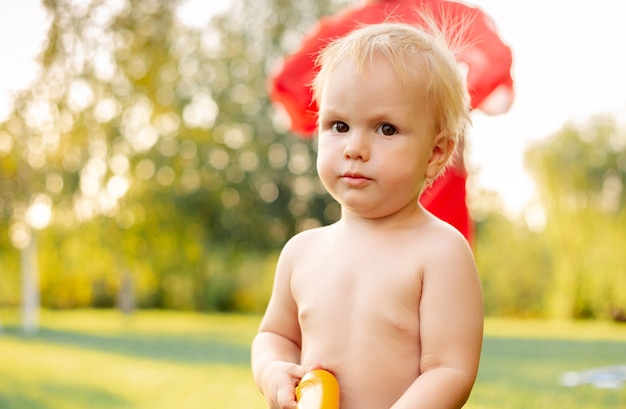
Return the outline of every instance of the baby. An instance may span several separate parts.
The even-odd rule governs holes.
[[[333,373],[340,384],[341,409],[460,408],[467,401],[477,375],[482,341],[483,307],[481,286],[472,253],[464,237],[455,229],[427,212],[418,202],[422,190],[444,170],[469,124],[469,104],[466,89],[454,58],[442,34],[394,22],[365,26],[331,43],[321,53],[318,61],[320,69],[311,87],[319,108],[317,171],[324,186],[341,206],[341,219],[331,225],[298,233],[285,245],[279,259],[271,299],[252,346],[253,375],[270,408],[296,408],[295,387],[307,371],[321,367]]]

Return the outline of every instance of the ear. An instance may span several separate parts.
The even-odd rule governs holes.
[[[431,153],[426,170],[426,179],[432,179],[436,178],[448,163],[451,156],[455,149],[455,142],[446,131],[442,131],[437,135],[436,135],[433,141]]]

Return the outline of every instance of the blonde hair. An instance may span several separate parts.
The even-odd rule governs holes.
[[[362,73],[368,68],[375,56],[381,55],[387,59],[394,69],[402,83],[407,86],[425,86],[426,95],[434,115],[435,135],[443,131],[456,145],[464,138],[470,123],[469,96],[458,64],[443,33],[432,24],[428,24],[429,32],[417,27],[401,23],[381,23],[361,27],[347,35],[332,42],[320,52],[316,64],[320,69],[311,84],[314,100],[319,103],[322,91],[328,77],[343,60],[350,59],[356,64],[358,72]]]

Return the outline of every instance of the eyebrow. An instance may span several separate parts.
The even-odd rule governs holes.
[[[318,118],[324,116],[332,116],[345,117],[346,115],[345,111],[343,111],[339,108],[329,107],[331,108],[321,108],[321,106],[317,113]]]

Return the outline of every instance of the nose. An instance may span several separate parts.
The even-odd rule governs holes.
[[[368,161],[370,157],[370,143],[368,135],[364,132],[358,131],[353,130],[350,134],[346,139],[346,143],[344,149],[344,158],[347,159],[366,161]]]

